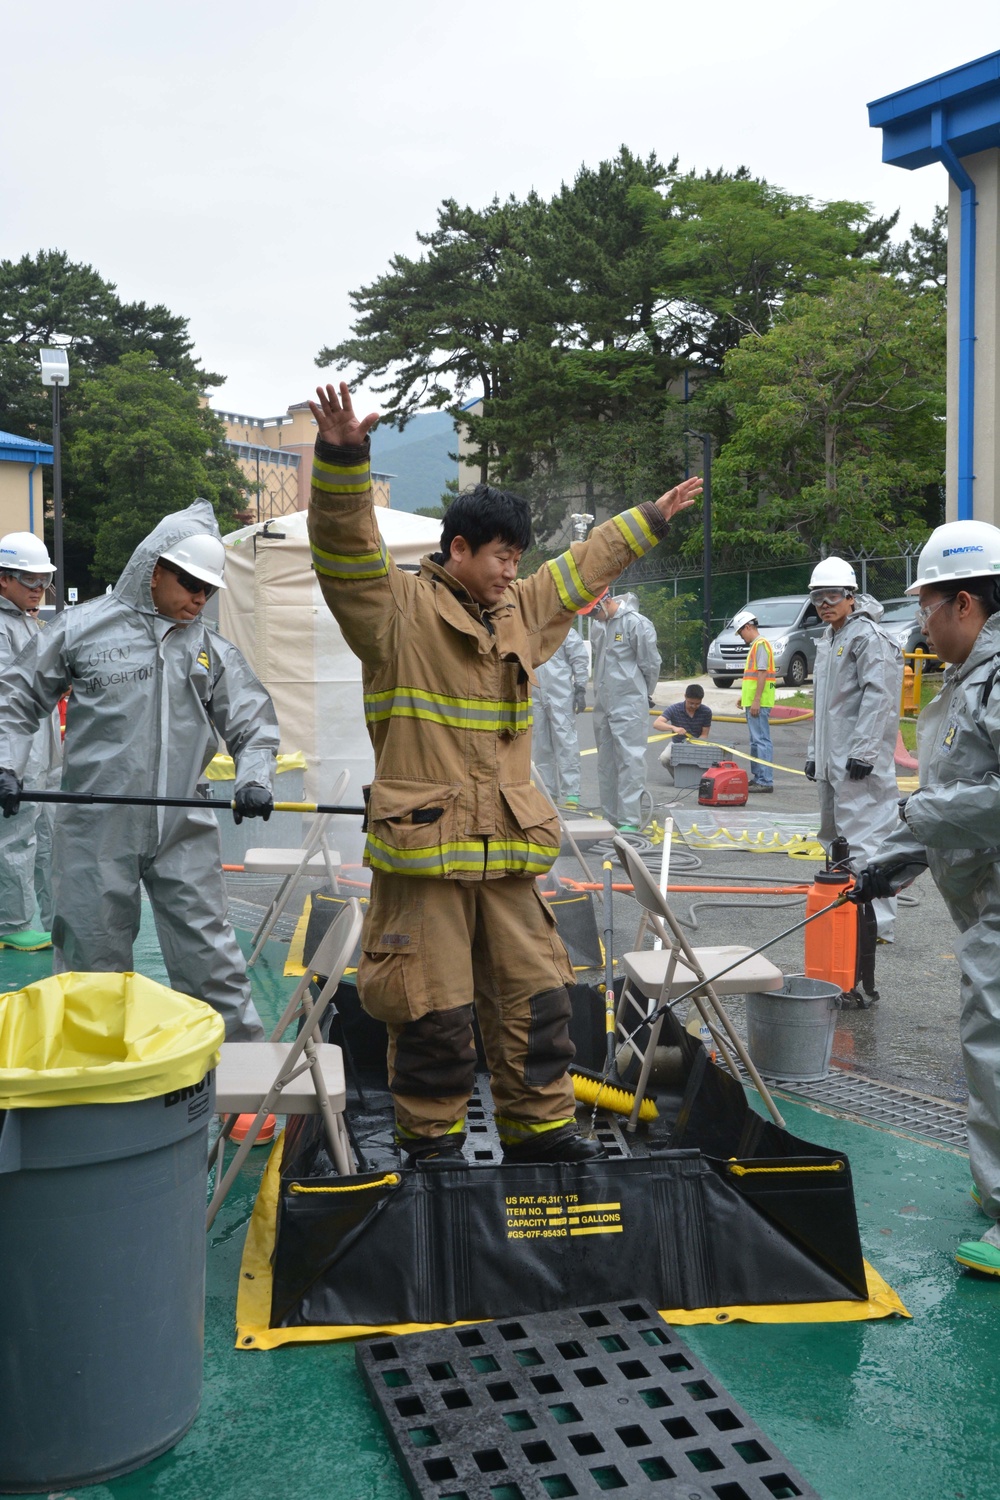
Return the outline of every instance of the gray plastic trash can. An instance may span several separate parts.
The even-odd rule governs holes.
[[[746,1013],[749,1053],[764,1078],[790,1082],[818,1081],[829,1074],[840,992],[838,985],[798,975],[787,976],[781,989],[770,992],[751,992],[746,995]]]
[[[200,1401],[203,1363],[207,1128],[214,1109],[214,1073],[199,1083],[158,1097],[123,1103],[6,1110],[0,1118],[0,1493],[48,1491],[105,1480],[133,1469],[171,1448],[195,1420]]]

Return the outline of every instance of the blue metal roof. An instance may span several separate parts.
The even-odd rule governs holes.
[[[883,130],[882,159],[886,163],[912,170],[941,159],[941,143],[946,143],[958,158],[1000,145],[1000,52],[993,53],[869,103],[869,125]]]
[[[53,464],[53,446],[6,432],[0,430],[0,461],[7,461],[37,464]]]

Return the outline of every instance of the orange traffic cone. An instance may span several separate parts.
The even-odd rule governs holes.
[[[238,1143],[244,1140],[257,1115],[248,1113],[238,1116],[230,1134],[230,1139]],[[258,1145],[270,1143],[274,1139],[276,1128],[276,1118],[274,1114],[268,1114],[265,1118],[253,1144]]]

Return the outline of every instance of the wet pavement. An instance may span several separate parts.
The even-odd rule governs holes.
[[[957,932],[931,879],[924,874],[900,901],[894,944],[878,946],[876,977],[880,1000],[868,1010],[843,1010],[837,1019],[833,1063],[889,1083],[958,1103],[966,1101],[966,1089],[958,1038],[959,970],[955,955]],[[804,765],[811,723],[771,723],[776,763],[774,794],[751,797],[745,809],[698,808],[697,789],[677,790],[670,784],[658,758],[664,742],[658,738],[647,750],[647,784],[656,821],[673,816],[679,829],[725,827],[738,836],[745,829],[752,835],[814,831],[819,824],[816,787],[794,772]],[[805,904],[788,897],[677,894],[673,903],[681,918],[690,918],[691,903],[697,903],[692,941],[701,944],[742,943],[755,948],[803,918]],[[819,863],[774,852],[736,850],[697,849],[698,869],[673,867],[671,883],[733,884],[808,883]],[[577,718],[583,755],[583,806],[599,807],[591,713]],[[615,952],[621,953],[633,945],[638,909],[628,896],[615,897]],[[800,931],[768,950],[768,956],[788,974],[804,971],[804,934]],[[709,739],[749,754],[749,739],[745,722],[725,723],[717,719]],[[738,713],[736,691],[709,690],[712,698],[734,716]],[[577,878],[579,865],[564,858],[558,872]],[[734,1000],[730,1011],[742,1030],[742,1004]],[[656,702],[674,701],[661,683]],[[732,901],[746,904],[727,906],[701,904]],[[591,862],[600,879],[598,859]]]

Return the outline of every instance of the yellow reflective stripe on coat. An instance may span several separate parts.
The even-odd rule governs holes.
[[[559,846],[542,846],[526,840],[482,838],[452,841],[413,850],[400,849],[369,831],[365,851],[366,859],[371,868],[390,873],[424,877],[444,877],[462,874],[482,877],[485,873],[527,875],[546,874],[559,854]]]
[[[362,494],[370,488],[370,467],[368,463],[344,466],[331,464],[314,457],[312,475],[312,486],[324,493],[340,495]]]
[[[659,539],[654,533],[639,507],[628,510],[611,518],[636,556],[642,556],[657,545]]]
[[[369,724],[381,722],[397,717],[429,721],[451,728],[516,734],[524,732],[531,727],[533,720],[531,700],[497,700],[464,698],[436,693],[423,689],[398,685],[392,689],[363,695],[366,719]]]
[[[387,576],[389,572],[388,553],[384,542],[380,542],[379,550],[374,552],[347,554],[330,553],[316,547],[311,547],[311,554],[314,570],[324,576],[345,581],[355,581]]]
[[[574,612],[591,603],[604,592],[603,584],[593,592],[585,586],[572,553],[567,551],[547,564],[564,608]]]

